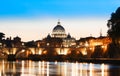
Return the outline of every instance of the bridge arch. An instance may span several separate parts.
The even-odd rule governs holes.
[[[30,56],[28,55],[34,54],[30,49],[26,48],[21,48],[17,50],[15,54],[15,58],[28,58]]]
[[[0,50],[3,54],[4,53],[8,55],[9,53],[9,49],[7,48],[1,48]]]
[[[0,48],[0,58],[7,58],[8,54],[9,54],[9,50],[5,48]]]

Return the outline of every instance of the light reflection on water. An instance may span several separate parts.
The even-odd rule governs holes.
[[[56,62],[58,61],[52,62],[38,61],[36,62],[28,60],[30,61],[10,61],[12,62],[2,60],[1,62],[0,60],[0,76],[120,76],[120,66],[118,65],[101,64],[86,63],[70,62]]]

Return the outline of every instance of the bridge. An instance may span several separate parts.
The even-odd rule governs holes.
[[[70,54],[72,50],[77,50],[74,48],[57,48],[59,47],[55,48],[42,48],[38,47],[34,48],[30,47],[32,48],[28,47],[30,48],[24,47],[20,47],[22,48],[0,48],[0,57],[2,58],[6,58],[10,55],[14,55],[16,59],[17,58],[28,58],[29,55],[45,55],[49,54],[56,55],[65,55]]]
[[[104,56],[107,51],[102,47],[99,46],[95,48],[89,47],[91,48],[87,47],[77,47],[79,48],[73,47],[60,47],[62,48],[58,47],[22,47],[16,48],[18,47],[9,48],[1,47],[0,50],[0,58],[5,58],[7,59],[10,55],[14,55],[14,57],[19,59],[20,58],[28,58],[33,55],[40,56],[46,55],[47,56],[58,56],[65,55],[63,56],[69,55],[73,56],[74,58],[74,56],[83,57],[91,58],[91,56],[94,57],[104,57]],[[98,54],[100,55],[97,55]]]

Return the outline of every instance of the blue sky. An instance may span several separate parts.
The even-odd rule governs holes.
[[[53,16],[87,16],[85,15],[90,16],[105,16],[109,14],[115,10],[120,4],[120,1],[118,0],[1,0],[0,3],[0,16],[6,17],[4,16],[10,17],[8,16],[15,17],[20,17],[18,16],[27,17],[44,16],[48,15]]]
[[[97,25],[98,29],[97,30],[101,29],[99,28],[103,29],[103,34],[106,35],[107,28],[106,25],[107,22],[106,21],[110,18],[110,14],[116,10],[120,5],[120,1],[118,0],[0,0],[0,27],[1,32],[5,32],[7,36],[14,36],[18,35],[22,37],[24,41],[25,40],[30,40],[34,37],[30,34],[30,30],[35,30],[32,34],[36,34],[36,35],[33,40],[39,39],[43,37],[41,36],[45,37],[45,34],[50,33],[51,33],[52,28],[55,26],[58,19],[61,19],[61,21],[64,26],[67,30],[67,32],[69,32],[74,36],[78,38],[87,36],[91,33],[88,32],[90,32],[94,35],[92,36],[98,36],[99,32],[96,33],[96,30],[95,30],[91,32],[91,30],[87,30],[85,29],[86,27],[87,26],[93,30]],[[70,31],[73,30],[83,30],[83,28],[87,31]],[[44,33],[40,33],[44,31],[45,32],[43,36],[42,34]],[[90,33],[83,35],[83,32],[86,33]],[[43,30],[41,31],[36,31],[36,28],[38,30]],[[90,27],[87,23],[91,24]],[[26,33],[21,33],[22,30],[22,32],[24,31]],[[46,22],[47,20],[47,24]],[[7,25],[7,29],[6,27]],[[9,32],[10,31],[12,32]],[[30,36],[27,36],[28,35]]]

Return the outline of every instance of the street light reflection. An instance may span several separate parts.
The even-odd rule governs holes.
[[[118,67],[116,68],[117,65],[115,65],[115,68],[110,68],[111,66],[114,67],[114,65],[104,64],[105,63],[100,64],[88,63],[70,62],[52,62],[40,61],[36,62],[32,61],[15,61],[11,62],[5,61],[0,61],[0,76],[115,76],[112,74],[115,74],[119,76],[119,72],[120,68]],[[113,71],[114,70],[116,71]]]
[[[93,76],[94,73],[93,70],[94,72],[93,65],[91,62],[89,65],[89,71],[90,69],[89,76]]]

